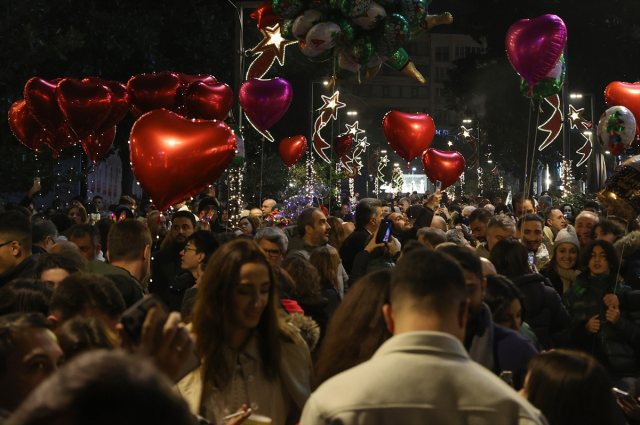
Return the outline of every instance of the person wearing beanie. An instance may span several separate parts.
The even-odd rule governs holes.
[[[576,232],[573,226],[567,224],[567,227],[559,231],[554,241],[552,256],[549,263],[539,272],[550,281],[561,297],[574,283],[578,274],[579,263],[580,245]]]

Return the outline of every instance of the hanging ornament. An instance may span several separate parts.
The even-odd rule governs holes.
[[[553,109],[552,114],[547,121],[538,127],[541,131],[549,133],[538,149],[541,151],[550,145],[558,136],[561,132],[563,127],[563,117],[560,105],[560,98],[558,94],[550,97],[545,98],[545,102],[552,106]]]
[[[253,55],[258,55],[255,60],[251,63],[247,72],[246,79],[256,79],[261,78],[266,74],[273,64],[276,59],[282,67],[285,62],[285,49],[288,45],[295,44],[295,41],[291,41],[283,37],[280,31],[279,24],[272,27],[259,30],[263,33],[263,38],[251,51]]]
[[[251,79],[246,81],[241,85],[238,96],[240,105],[244,111],[249,121],[255,129],[265,136],[268,140],[273,141],[273,138],[267,130],[279,120],[287,110],[292,100],[293,95],[293,91],[289,82],[280,78],[275,78],[268,80]]]
[[[337,119],[338,110],[347,105],[339,101],[339,92],[336,91],[331,97],[321,95],[324,105],[317,110],[320,113],[314,124],[313,145],[315,151],[325,162],[330,163],[330,160],[324,151],[331,146],[322,138],[320,131],[330,122],[331,119]]]

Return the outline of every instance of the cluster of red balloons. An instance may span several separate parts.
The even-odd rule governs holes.
[[[115,137],[115,126],[124,116],[128,110],[130,101],[129,91],[125,85],[116,81],[107,81],[97,77],[92,77],[79,80],[71,78],[57,79],[49,81],[36,77],[27,82],[24,89],[24,99],[14,103],[9,112],[9,124],[13,133],[19,141],[29,148],[39,153],[44,143],[55,152],[55,158],[62,149],[81,143],[88,156],[95,163],[109,150]]]

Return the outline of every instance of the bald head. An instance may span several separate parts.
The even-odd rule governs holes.
[[[262,216],[265,217],[270,214],[273,208],[276,204],[276,201],[272,199],[266,199],[262,204],[261,208]]]
[[[74,252],[80,254],[80,251],[77,245],[71,242],[67,241],[58,241],[54,246],[50,248],[48,252],[51,253]]]
[[[438,216],[434,216],[430,225],[431,228],[436,228],[442,230],[443,232],[447,232],[447,226],[446,222],[442,217]]]
[[[486,277],[490,275],[495,275],[498,273],[497,272],[494,265],[487,259],[483,257],[480,257],[480,258],[482,264],[482,268],[483,276]]]

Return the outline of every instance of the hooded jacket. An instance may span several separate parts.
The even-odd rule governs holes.
[[[586,273],[582,273],[576,280],[575,284],[563,295],[563,302],[571,314],[572,322],[571,341],[573,346],[593,355],[614,377],[622,377],[637,376],[638,370],[636,362],[636,353],[640,353],[640,327],[636,325],[639,313],[630,313],[621,308],[621,317],[616,324],[606,321],[606,313],[608,308],[603,301],[605,294],[620,294],[630,291],[629,287],[616,282],[615,275],[590,276]],[[585,328],[586,322],[595,315],[599,315],[601,326],[597,333],[589,333]]]
[[[524,308],[526,315],[526,321],[533,330],[538,338],[540,345],[543,350],[548,350],[554,348],[558,341],[557,340],[571,325],[571,319],[558,294],[545,277],[538,273],[520,276],[511,279],[522,295],[524,299]]]
[[[624,263],[620,271],[620,275],[624,278],[625,284],[636,290],[640,289],[640,231],[635,231],[630,233],[614,243],[614,246],[620,256],[624,261]]]

